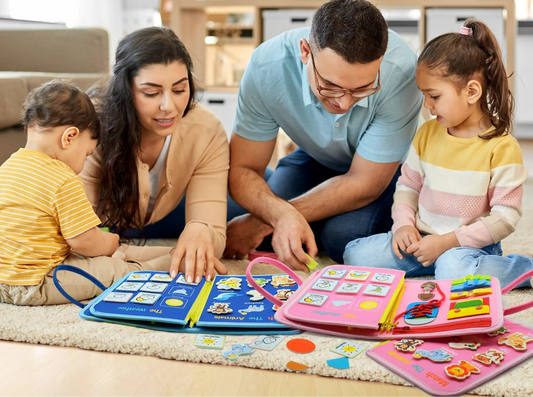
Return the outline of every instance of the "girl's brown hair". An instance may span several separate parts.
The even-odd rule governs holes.
[[[491,30],[481,21],[474,19],[467,19],[463,26],[470,29],[470,35],[459,33],[448,33],[431,40],[424,48],[418,59],[418,65],[423,66],[430,70],[434,70],[443,77],[451,77],[458,89],[463,88],[476,74],[481,78],[480,82],[483,88],[482,97],[487,99],[479,101],[484,114],[495,128],[491,133],[480,135],[484,140],[511,133],[512,129],[512,116],[514,108],[514,100],[509,88],[508,79],[502,59],[501,50]]]

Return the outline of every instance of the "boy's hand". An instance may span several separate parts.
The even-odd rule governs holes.
[[[434,263],[438,257],[451,248],[460,246],[454,232],[443,235],[430,235],[426,236],[417,242],[408,247],[406,252],[417,257],[418,261],[425,267],[427,267]]]
[[[392,243],[392,247],[395,254],[400,260],[403,259],[403,254],[402,256],[401,251],[408,253],[407,248],[411,246],[413,243],[418,242],[421,238],[419,231],[413,226],[403,226],[396,231],[393,236]]]

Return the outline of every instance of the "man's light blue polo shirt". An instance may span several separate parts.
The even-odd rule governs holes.
[[[325,166],[339,172],[348,172],[355,151],[369,161],[383,163],[401,161],[406,154],[416,130],[418,117],[422,103],[422,96],[415,82],[416,55],[409,45],[394,32],[390,30],[388,48],[381,64],[381,90],[372,96],[360,101],[344,115],[334,115],[327,112],[312,91],[307,78],[306,67],[300,59],[300,38],[308,39],[310,28],[301,28],[289,31],[260,45],[254,52],[241,81],[234,130],[239,136],[256,141],[266,141],[275,139],[280,126],[294,142],[308,154]]]

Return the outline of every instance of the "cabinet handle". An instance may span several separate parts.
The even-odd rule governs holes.
[[[291,22],[294,23],[304,23],[306,22],[308,18],[291,18]]]
[[[469,17],[457,17],[456,20],[458,22],[463,22],[467,20],[468,19],[473,18],[475,17],[471,16]]]
[[[226,102],[222,99],[209,99],[208,102],[210,104],[223,104]]]

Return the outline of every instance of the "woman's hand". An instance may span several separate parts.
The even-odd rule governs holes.
[[[227,269],[214,255],[214,251],[210,233],[208,226],[202,223],[191,222],[186,225],[178,240],[177,244],[172,253],[171,267],[169,271],[172,277],[175,277],[179,271],[184,273],[187,282],[200,282],[202,275],[205,275],[207,281],[213,280],[216,274],[227,274]]]
[[[398,229],[393,235],[392,244],[393,251],[400,260],[403,259],[403,254],[402,256],[401,251],[409,253],[406,248],[410,247],[413,243],[420,241],[421,236],[418,230],[413,226],[403,226]]]

